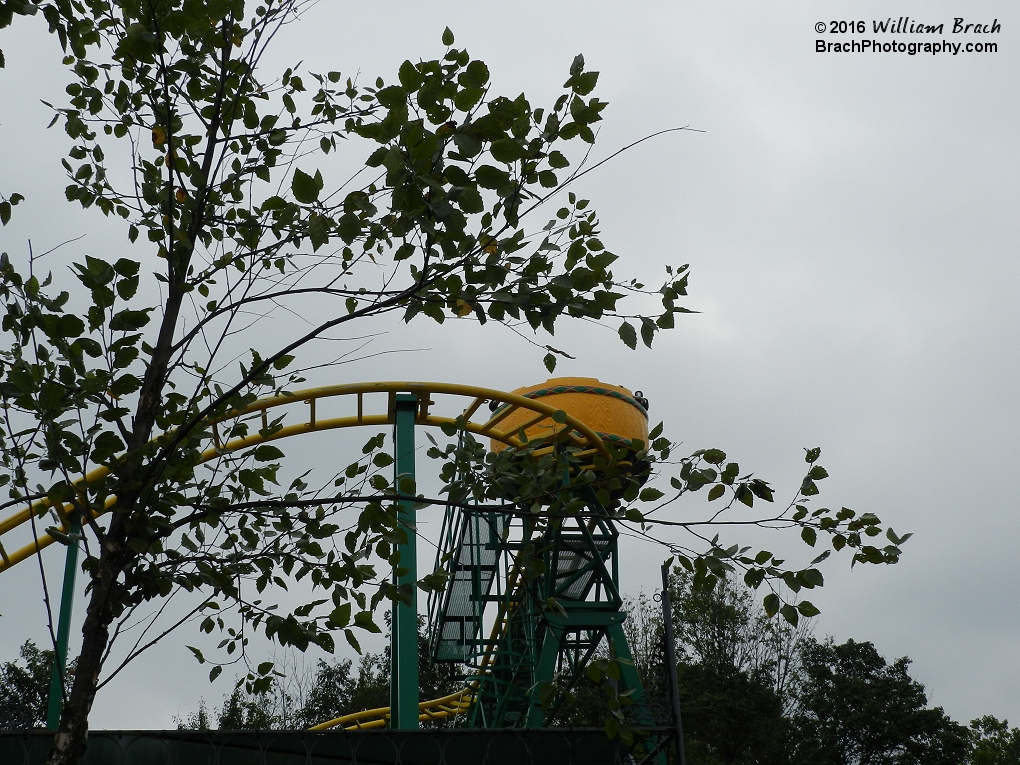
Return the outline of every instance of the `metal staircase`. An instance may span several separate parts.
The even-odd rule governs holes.
[[[631,660],[622,625],[625,619],[618,587],[618,532],[609,513],[589,494],[584,514],[558,517],[523,511],[511,518],[479,508],[448,508],[436,562],[451,571],[451,582],[444,594],[430,601],[430,642],[433,660],[465,664],[474,689],[474,701],[464,724],[486,728],[547,726],[601,644],[608,646],[611,656]],[[622,662],[621,682],[635,703],[636,722],[653,723],[642,709],[642,688],[631,663]]]

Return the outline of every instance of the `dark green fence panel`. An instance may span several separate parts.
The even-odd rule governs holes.
[[[455,729],[448,730],[331,732],[282,731],[91,731],[88,748],[80,765],[630,765],[643,759],[607,738],[601,729],[518,729],[495,730]],[[43,765],[54,735],[44,731],[0,731],[0,764],[5,765]]]

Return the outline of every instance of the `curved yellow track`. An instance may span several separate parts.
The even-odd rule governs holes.
[[[419,703],[419,722],[443,719],[466,713],[474,699],[474,684],[459,691],[444,697]],[[390,707],[384,707],[348,714],[313,726],[308,730],[319,731],[337,727],[347,730],[359,730],[385,727],[389,722]]]
[[[212,443],[201,455],[200,462],[208,462],[226,453],[301,434],[357,426],[380,426],[394,423],[394,396],[402,391],[418,395],[419,407],[416,424],[439,427],[449,425],[517,447],[524,445],[521,437],[526,429],[547,420],[554,422],[553,438],[566,437],[582,448],[589,448],[610,459],[609,452],[599,436],[587,425],[542,401],[483,387],[448,383],[395,381],[338,385],[308,389],[256,401],[244,409],[211,421]],[[54,505],[48,500],[40,500],[0,522],[0,573],[51,545],[56,539],[45,531],[32,542],[10,553],[3,546],[3,535],[44,514]],[[259,432],[222,442],[219,435],[221,428],[229,433],[234,424],[252,420],[260,421],[262,431],[269,427],[271,410],[274,418],[297,412],[301,421],[286,425],[265,437]],[[357,415],[324,419],[316,416],[317,402],[344,396],[356,397]],[[434,415],[431,410],[436,403],[432,396],[454,396],[472,400],[456,417]],[[484,421],[472,420],[482,405],[491,400],[510,405]],[[368,411],[366,395],[388,393],[386,412]],[[87,484],[108,475],[109,468],[100,466],[76,481],[76,485]],[[523,422],[518,420],[511,428],[501,428],[500,424],[511,414],[523,409],[531,413]],[[74,509],[69,506],[54,507],[62,517]],[[110,510],[117,501],[112,498],[97,516]],[[174,435],[171,431],[153,440],[158,441]],[[67,533],[66,519],[61,525],[60,533]]]
[[[448,425],[516,447],[522,446],[524,430],[550,420],[553,438],[567,437],[580,447],[599,453],[608,460],[611,456],[599,435],[587,425],[542,401],[483,387],[446,383],[420,382],[377,382],[320,387],[259,400],[242,410],[211,421],[213,444],[201,454],[200,463],[208,462],[226,453],[301,434],[357,426],[379,426],[393,424],[395,394],[403,392],[415,393],[420,401],[415,424],[439,427]],[[0,522],[0,574],[58,540],[45,531],[31,543],[8,554],[2,543],[3,535],[44,514],[54,505],[47,500],[40,500]],[[476,681],[458,692],[419,704],[419,721],[444,719],[465,713],[471,706],[477,685]],[[261,431],[268,430],[271,409],[274,417],[303,409],[307,413],[300,422],[288,424],[268,435],[259,432],[222,442],[219,435],[221,426],[229,433],[233,425],[251,419],[260,420]],[[350,714],[314,726],[310,730],[325,730],[330,728],[367,729],[387,726],[389,718],[389,706]],[[343,396],[356,396],[357,415],[325,419],[317,417],[316,402]],[[439,416],[432,413],[434,395],[466,397],[472,400],[456,417]],[[510,405],[483,422],[471,419],[488,400]],[[386,412],[366,412],[366,394],[388,393]],[[108,467],[98,467],[74,483],[81,485],[103,478],[110,472]],[[54,507],[63,519],[61,533],[67,533],[66,514],[73,511],[73,506]],[[97,516],[110,510],[116,503],[116,497],[111,497]],[[493,627],[493,638],[505,623],[505,613]],[[499,426],[511,415],[514,424],[508,428]],[[173,436],[172,430],[153,439],[157,441]],[[482,662],[483,672],[490,659],[488,651]],[[490,652],[495,640],[489,640]]]

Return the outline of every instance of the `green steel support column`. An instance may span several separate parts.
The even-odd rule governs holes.
[[[625,634],[622,621],[608,626],[607,635],[610,642],[612,655],[621,660],[619,664],[621,677],[621,683],[625,689],[631,691],[630,697],[633,703],[634,717],[638,725],[644,725],[653,726],[655,722],[645,696],[643,687],[634,664],[632,655]],[[654,762],[658,765],[667,765],[667,756],[664,748],[660,748],[655,757]],[[657,744],[665,744],[661,739]],[[645,746],[655,746],[650,742]]]
[[[399,600],[393,605],[391,631],[390,728],[403,730],[418,729],[419,679],[418,655],[416,515],[413,500],[400,500],[398,508],[398,519],[407,536],[407,542],[397,546],[400,554],[399,574],[395,573],[395,582],[399,588],[410,589],[410,604]],[[397,394],[394,432],[395,452],[395,480],[397,493],[402,494],[401,481],[415,480],[414,451],[414,431],[418,402],[415,394]]]
[[[556,662],[560,648],[560,635],[550,626],[546,629],[535,673],[535,683],[531,693],[529,708],[527,713],[526,728],[539,728],[543,727],[547,710],[543,708],[541,701],[540,694],[545,685],[552,682],[556,668]]]
[[[69,536],[71,541],[67,548],[56,639],[55,656],[51,677],[47,718],[47,729],[57,730],[63,702],[63,679],[66,668],[69,637],[78,558],[78,540],[80,533],[80,519],[76,513],[69,517]]]
[[[621,621],[610,625],[607,629],[607,636],[611,644],[612,653],[620,662],[621,683],[625,689],[631,691],[630,698],[634,702],[635,716],[641,725],[653,725],[654,721],[644,695],[644,690],[633,661],[633,657],[630,651]]]

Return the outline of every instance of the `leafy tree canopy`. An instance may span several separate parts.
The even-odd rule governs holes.
[[[673,326],[687,288],[687,265],[670,263],[657,287],[616,275],[617,256],[601,241],[597,214],[567,187],[579,177],[606,103],[593,94],[599,78],[578,55],[567,68],[562,94],[548,106],[493,92],[488,67],[444,33],[438,58],[401,64],[393,77],[365,82],[337,71],[265,73],[259,64],[280,26],[299,19],[305,0],[116,0],[10,0],[0,5],[0,28],[21,16],[41,15],[63,49],[69,83],[53,114],[68,137],[66,200],[124,222],[125,256],[78,256],[68,273],[41,274],[34,259],[0,255],[0,404],[0,483],[11,495],[4,507],[34,505],[58,527],[80,518],[90,590],[78,667],[50,763],[72,763],[82,752],[95,693],[124,667],[103,667],[111,639],[136,610],[175,592],[202,593],[194,612],[204,633],[220,632],[226,657],[246,656],[246,630],[255,628],[282,645],[333,651],[335,635],[358,647],[356,630],[379,631],[373,612],[386,599],[408,598],[376,570],[400,565],[396,546],[407,534],[397,525],[382,435],[337,476],[280,483],[282,450],[270,443],[228,452],[215,447],[232,438],[272,439],[284,423],[236,418],[258,397],[289,395],[321,360],[320,342],[332,331],[391,313],[404,318],[503,324],[552,335],[559,321],[581,319],[609,323],[631,349]],[[782,602],[775,581],[796,592],[823,584],[817,564],[832,550],[850,549],[855,563],[895,563],[903,540],[871,513],[806,506],[827,474],[809,449],[807,474],[793,503],[742,522],[798,530],[806,544],[826,548],[811,563],[790,565],[770,552],[724,543],[705,534],[723,513],[773,502],[773,489],[716,448],[667,464],[669,489],[641,488],[625,473],[608,469],[596,487],[591,471],[575,470],[575,487],[592,489],[642,534],[658,523],[692,533],[690,544],[670,547],[701,588],[736,570],[754,587],[766,585],[765,609],[792,622],[818,612],[809,601]],[[552,512],[579,512],[582,503],[562,498],[559,467],[490,455],[469,437],[460,447],[436,445],[450,493]],[[702,490],[720,508],[692,521],[667,520],[671,502]],[[315,596],[290,610],[278,609],[274,594],[303,579]],[[272,682],[273,662],[247,663],[248,692],[266,690]],[[674,446],[655,428],[647,462],[667,462]],[[300,314],[304,322],[274,322],[274,333],[261,332],[258,320],[277,310]],[[21,195],[6,189],[0,201],[0,223],[7,223]],[[352,176],[335,178],[340,153],[362,158]],[[536,339],[549,371],[564,351]],[[440,571],[418,583],[425,590],[444,586]],[[642,296],[643,312],[625,308],[631,296]]]
[[[810,643],[803,651],[804,683],[801,693],[801,711],[794,719],[797,735],[796,763],[823,765],[935,765],[963,762],[969,749],[967,729],[948,718],[940,707],[928,708],[924,686],[908,675],[909,658],[902,657],[889,665],[870,642],[849,641],[837,646],[831,641]]]
[[[999,720],[993,716],[986,715],[971,722],[970,731],[972,750],[970,757],[970,765],[1020,765],[1020,728],[1010,728],[1007,720]]]
[[[0,730],[14,730],[46,727],[46,722],[54,652],[47,650],[41,650],[32,640],[27,640],[19,650],[20,662],[8,661],[0,664]],[[70,689],[70,680],[75,670],[73,662],[68,668],[65,692]]]

